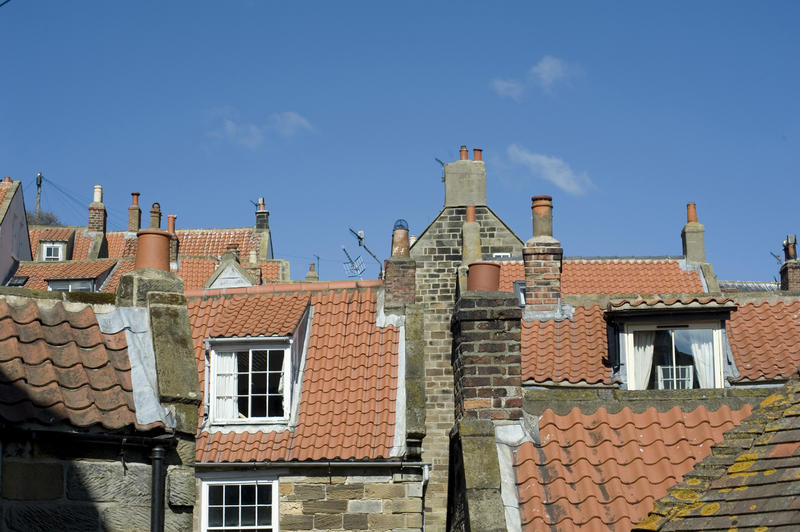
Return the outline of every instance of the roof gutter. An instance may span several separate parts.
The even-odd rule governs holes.
[[[369,461],[324,461],[302,462],[236,462],[232,463],[218,462],[198,462],[194,464],[197,469],[224,468],[227,469],[254,469],[291,468],[301,467],[312,468],[337,468],[341,467],[366,468],[428,468],[432,465],[428,462],[414,461],[383,461],[371,460]]]

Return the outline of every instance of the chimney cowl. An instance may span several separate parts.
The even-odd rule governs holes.
[[[785,256],[785,261],[790,261],[797,260],[796,243],[797,238],[795,234],[791,234],[786,236],[788,237],[783,243],[784,252]]]

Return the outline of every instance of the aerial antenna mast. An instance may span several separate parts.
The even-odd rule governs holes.
[[[365,267],[362,259],[360,255],[354,260],[343,245],[342,250],[348,259],[343,265],[345,272],[348,277],[353,278],[358,277],[361,281],[363,272],[365,271]]]
[[[349,227],[350,232],[357,238],[359,246],[362,247],[375,259],[379,266],[379,279],[383,279],[383,265],[380,260],[365,244],[365,232],[362,230],[356,231]]]
[[[38,224],[40,209],[41,189],[42,187],[43,176],[41,172],[39,172],[36,177],[36,182],[37,190],[35,206],[35,216]]]

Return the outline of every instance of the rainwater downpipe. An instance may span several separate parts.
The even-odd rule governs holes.
[[[152,460],[151,465],[152,469],[151,480],[151,509],[150,528],[151,532],[164,532],[164,499],[165,485],[164,466],[165,450],[162,444],[158,443],[152,448],[151,457]]]

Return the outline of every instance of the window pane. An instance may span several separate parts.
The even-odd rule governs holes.
[[[280,417],[284,416],[283,398],[279,396],[269,396],[269,417]]]
[[[219,485],[212,485],[208,487],[209,501],[209,505],[221,505],[223,498],[223,486]]]
[[[252,417],[267,417],[267,405],[266,396],[260,395],[262,396],[252,396],[252,408],[251,413]]]
[[[266,371],[267,367],[267,351],[255,350],[252,353],[252,371]]]
[[[235,505],[239,504],[239,485],[234,484],[232,485],[225,485],[225,505]]]
[[[269,373],[269,393],[274,394],[281,393],[280,389],[281,375],[280,373]]]
[[[271,506],[258,506],[257,524],[261,526],[266,525],[271,525]]]
[[[256,501],[255,498],[255,485],[242,485],[241,488],[241,505],[254,505]]]
[[[272,489],[271,485],[267,484],[261,484],[257,486],[257,501],[258,505],[271,505],[272,496]],[[262,522],[258,524],[263,524]]]
[[[257,373],[253,374],[251,379],[252,383],[251,393],[256,394],[267,394],[267,373]]]
[[[222,526],[223,522],[223,509],[220,507],[211,507],[208,511],[208,522],[209,526]]]
[[[250,417],[249,397],[246,396],[238,398],[238,412],[240,416],[245,418]]]
[[[710,388],[715,387],[715,355],[712,329],[688,329],[675,331],[676,363],[688,366],[693,366],[694,370],[692,375],[693,387]]]
[[[280,371],[282,370],[284,351],[282,350],[272,350],[268,353],[270,354],[269,361],[269,371]]]
[[[662,370],[672,367],[672,339],[671,332],[667,330],[660,330],[655,332],[652,368],[648,389],[673,389],[671,388],[665,388],[662,379],[665,376]],[[670,379],[673,373],[669,373]]]
[[[240,373],[249,373],[249,352],[237,352],[237,371]]]
[[[241,511],[241,525],[255,525],[256,506],[242,506]]]
[[[224,511],[224,522],[225,526],[235,526],[239,525],[239,509],[237,505],[233,507],[226,507]]]

